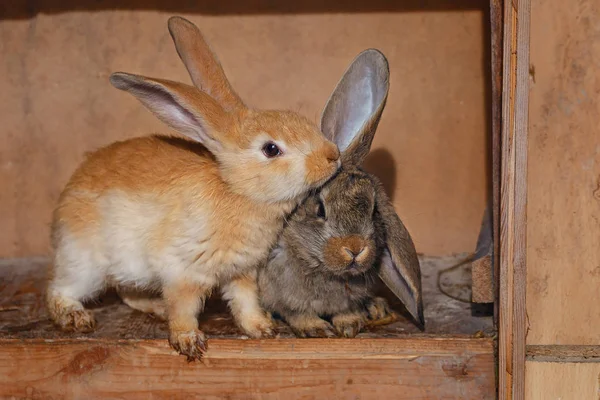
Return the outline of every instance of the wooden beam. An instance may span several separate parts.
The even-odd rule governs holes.
[[[504,13],[504,49],[502,127],[500,253],[499,334],[499,399],[524,400],[525,390],[525,347],[526,325],[525,291],[526,287],[526,210],[527,188],[527,145],[528,123],[530,0],[514,0],[505,2]]]
[[[405,399],[426,398],[495,399],[493,343],[491,339],[425,338],[392,339],[304,339],[254,340],[214,339],[209,342],[209,350],[203,363],[188,363],[173,351],[164,340],[123,340],[83,339],[50,341],[39,339],[32,340],[0,339],[0,398],[33,398],[90,399],[113,398],[153,399],[180,398],[192,399],[221,398],[235,399],[260,398],[270,399],[283,398],[287,400],[315,398]]]

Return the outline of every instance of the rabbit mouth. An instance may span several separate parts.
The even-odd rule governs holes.
[[[360,275],[362,274],[368,270],[368,266],[362,264],[355,261],[351,261],[345,268],[342,272],[346,275]]]
[[[333,168],[335,168],[329,174],[324,176],[320,179],[314,182],[310,187],[309,192],[315,193],[332,181],[338,176],[341,170],[341,162],[342,161],[338,160]]]
[[[335,265],[329,265],[325,264],[326,269],[328,270],[330,274],[340,277],[352,277],[364,275],[370,268],[370,266],[356,261],[351,261],[343,266]]]

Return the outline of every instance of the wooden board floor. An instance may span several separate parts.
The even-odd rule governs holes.
[[[166,340],[167,333],[165,324],[147,315],[131,310],[109,293],[93,304],[98,324],[97,331],[86,335],[60,333],[49,321],[42,299],[47,259],[14,260],[0,262],[0,398],[120,399],[124,398],[155,399],[170,398],[287,399],[355,398],[366,399],[493,399],[495,395],[494,360],[491,317],[474,315],[469,303],[458,300],[468,295],[463,280],[471,274],[460,262],[462,257],[422,259],[425,293],[426,332],[420,333],[407,318],[398,304],[393,307],[400,315],[394,324],[369,328],[355,339],[295,339],[284,325],[280,323],[278,338],[267,340],[246,340],[233,324],[225,306],[219,299],[211,300],[201,320],[202,329],[209,335],[209,350],[203,362],[188,363],[171,349]]]

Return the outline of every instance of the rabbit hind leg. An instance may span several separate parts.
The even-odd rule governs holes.
[[[118,288],[117,293],[124,303],[131,308],[144,313],[151,314],[163,321],[167,321],[167,309],[163,297],[155,297],[151,296],[151,293],[146,293],[137,291]]]

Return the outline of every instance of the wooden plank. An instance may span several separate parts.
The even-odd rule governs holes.
[[[529,400],[546,400],[550,399],[571,400],[600,400],[600,363],[552,363],[527,361],[526,366],[526,398]]]
[[[503,0],[490,0],[489,7],[490,50],[490,94],[489,101],[490,129],[489,133],[490,175],[488,202],[483,219],[477,243],[477,247],[472,265],[473,287],[472,301],[478,303],[494,303],[494,309],[495,323],[497,323],[498,311],[497,307],[498,303],[499,249],[500,188],[501,172],[500,166],[501,156],[502,91],[503,67]]]
[[[504,27],[504,53],[502,153],[500,264],[499,356],[499,398],[520,400],[524,398],[525,388],[524,364],[525,360],[526,311],[525,305],[526,258],[527,150],[529,73],[529,42],[530,0],[505,2]]]
[[[526,345],[527,352],[526,353],[527,360],[542,362],[564,362],[575,363],[580,362],[585,363],[596,362],[596,363],[600,362],[600,345],[593,346],[580,345],[582,346],[572,345]]]
[[[246,399],[250,398],[271,399],[393,399],[435,398],[440,399],[495,399],[493,343],[491,339],[370,339],[241,340],[211,340],[205,361],[201,363],[188,363],[169,348],[165,341],[150,340],[134,341],[116,341],[90,340],[84,341],[0,340],[0,398],[26,398],[97,399],[108,398],[131,399],[170,399],[175,398],[198,399]]]
[[[600,137],[600,83],[597,65],[600,65],[600,36],[593,34],[600,25],[600,3],[596,0],[581,0],[575,4],[557,0],[545,2],[535,1],[533,5],[531,71],[531,120],[529,154],[528,254],[529,266],[527,280],[527,305],[529,320],[528,344],[600,345],[600,260]]]

